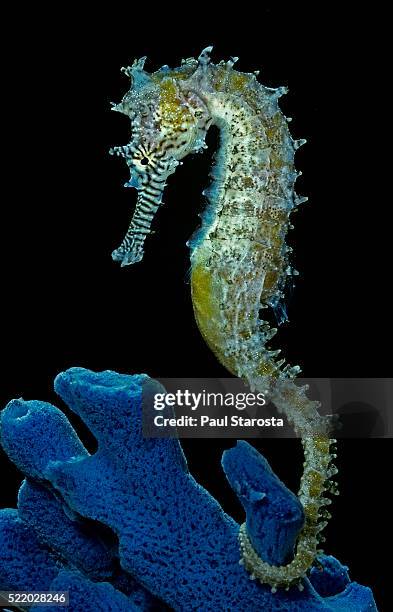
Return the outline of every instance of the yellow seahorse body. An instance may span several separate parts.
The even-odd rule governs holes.
[[[239,537],[242,559],[247,570],[262,582],[270,584],[273,589],[299,584],[316,558],[320,532],[329,513],[321,508],[331,502],[323,493],[333,489],[329,480],[336,470],[332,465],[327,419],[318,414],[318,404],[307,397],[305,388],[297,386],[293,379],[301,369],[287,366],[277,359],[278,351],[269,350],[268,344],[275,332],[260,316],[261,308],[276,307],[282,296],[286,277],[294,272],[288,262],[288,248],[285,241],[291,212],[301,200],[294,192],[295,179],[294,152],[302,142],[291,139],[286,119],[279,109],[277,101],[285,88],[273,90],[258,84],[255,75],[233,70],[234,60],[211,65],[208,47],[197,60],[189,59],[174,71],[164,67],[150,76],[143,70],[144,58],[125,70],[132,80],[132,88],[115,109],[130,116],[134,136],[129,145],[113,150],[125,157],[131,170],[131,185],[139,189],[138,201],[130,227],[122,244],[112,255],[124,265],[142,260],[144,242],[154,215],[159,206],[166,179],[187,154],[204,148],[204,137],[211,124],[220,129],[220,145],[212,175],[214,180],[208,192],[208,205],[202,217],[202,225],[190,241],[192,300],[197,323],[203,337],[220,362],[233,374],[244,379],[256,390],[268,390],[277,409],[285,414],[302,440],[305,456],[304,470],[300,485],[299,498],[304,508],[305,524],[298,538],[295,556],[287,566],[274,567],[260,559],[248,537],[246,524],[241,527]]]

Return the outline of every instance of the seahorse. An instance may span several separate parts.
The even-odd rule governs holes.
[[[264,308],[279,309],[288,276],[296,274],[289,262],[290,249],[286,243],[291,212],[306,199],[296,195],[294,187],[297,176],[294,165],[295,150],[305,142],[292,139],[286,118],[279,108],[278,100],[286,91],[285,87],[274,89],[258,83],[257,73],[244,73],[234,69],[236,58],[214,64],[211,60],[212,47],[206,47],[197,60],[190,58],[182,61],[179,67],[172,69],[166,65],[150,74],[145,71],[145,56],[122,70],[131,78],[131,87],[120,103],[112,105],[114,110],[126,114],[131,120],[132,139],[128,145],[112,148],[111,153],[124,157],[130,169],[130,181],[126,184],[138,190],[136,206],[128,231],[121,245],[111,256],[123,266],[141,261],[154,216],[160,206],[167,179],[186,156],[206,149],[205,137],[211,125],[218,127],[220,140],[211,174],[212,183],[204,194],[207,200],[200,227],[189,241],[191,265],[191,291],[196,322],[206,343],[230,373],[245,380],[253,390],[268,390],[269,398],[286,417],[302,441],[305,459],[298,495],[304,510],[304,525],[298,537],[293,557],[286,565],[273,566],[261,559],[251,543],[245,523],[239,530],[239,561],[254,579],[271,586],[272,591],[297,585],[301,590],[303,578],[316,561],[322,531],[330,515],[325,507],[332,502],[327,493],[337,494],[336,484],[330,480],[336,472],[329,418],[318,413],[319,403],[307,398],[307,387],[296,384],[300,368],[287,365],[268,344],[277,330],[259,315]]]

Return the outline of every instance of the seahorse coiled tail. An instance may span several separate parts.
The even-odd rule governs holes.
[[[279,351],[269,349],[268,344],[277,331],[260,318],[260,310],[269,307],[279,311],[287,277],[295,273],[288,261],[289,248],[285,241],[293,209],[304,200],[295,194],[294,187],[297,175],[294,165],[295,150],[305,141],[294,141],[290,135],[286,119],[279,109],[278,100],[286,88],[271,89],[259,84],[255,74],[238,72],[233,67],[237,58],[214,65],[210,60],[210,46],[198,58],[185,60],[179,68],[171,69],[165,66],[151,75],[144,71],[144,57],[124,70],[132,80],[130,90],[114,110],[127,114],[131,118],[132,140],[127,146],[114,148],[111,152],[124,156],[131,171],[130,185],[138,189],[138,200],[125,240],[113,254],[114,259],[125,265],[142,260],[145,240],[160,204],[166,180],[185,155],[205,149],[205,135],[212,124],[220,129],[220,143],[211,175],[213,180],[205,194],[207,201],[201,226],[190,240],[192,301],[196,320],[203,337],[220,362],[233,374],[246,380],[253,389],[266,391],[280,412],[284,413],[302,440],[305,458],[299,493],[305,516],[304,526],[299,535],[293,559],[283,566],[272,566],[259,557],[248,535],[245,523],[239,533],[241,561],[253,577],[275,589],[296,584],[302,589],[302,580],[315,560],[321,538],[320,533],[330,515],[324,507],[332,502],[325,494],[338,492],[330,479],[337,471],[332,462],[329,419],[318,414],[319,404],[307,398],[306,388],[296,385],[294,379],[300,371],[299,366],[291,367],[278,358]]]

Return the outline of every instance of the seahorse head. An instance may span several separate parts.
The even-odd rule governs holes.
[[[211,117],[203,100],[195,91],[193,87],[195,74],[199,64],[194,60],[188,60],[180,67],[172,70],[165,66],[151,75],[144,70],[145,57],[122,70],[131,78],[131,87],[119,105],[114,105],[113,109],[130,117],[132,138],[128,145],[113,148],[111,152],[124,157],[130,169],[130,179],[126,186],[136,188],[138,192],[138,199],[130,227],[122,244],[112,255],[114,259],[125,265],[139,261],[143,258],[143,245],[155,212],[160,204],[167,177],[174,172],[181,159],[190,153],[205,149],[205,136],[211,122]]]

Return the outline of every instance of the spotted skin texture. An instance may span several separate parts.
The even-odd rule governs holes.
[[[98,550],[104,548],[103,527],[113,536],[112,556],[117,556],[123,572],[172,609],[181,612],[254,612],[259,609],[268,612],[371,612],[376,609],[370,589],[350,581],[345,569],[336,560],[320,557],[318,575],[305,579],[303,592],[296,587],[273,594],[269,586],[250,580],[247,570],[239,563],[238,524],[224,512],[218,503],[190,474],[179,441],[175,439],[146,439],[142,432],[142,396],[145,408],[155,412],[152,394],[163,391],[162,386],[143,375],[128,376],[109,371],[96,373],[80,368],[72,368],[56,377],[55,389],[65,403],[83,421],[97,440],[97,451],[89,456],[62,411],[43,402],[13,400],[0,414],[0,441],[8,456],[34,485],[22,486],[18,511],[0,511],[0,589],[33,583],[38,573],[43,588],[47,579],[54,587],[71,591],[72,611],[119,610],[162,610],[138,605],[135,597],[127,597],[122,581],[112,575],[110,554],[97,563]],[[245,509],[248,524],[258,550],[276,564],[290,553],[294,544],[294,525],[303,523],[302,509],[298,500],[275,475],[264,458],[244,440],[223,454],[223,465],[228,481]],[[14,521],[33,537],[15,539]],[[57,567],[51,557],[53,553],[68,561],[68,567]],[[67,511],[63,523],[67,538],[59,532],[59,511]],[[90,536],[83,528],[84,520],[91,527]],[[48,522],[43,520],[46,507]],[[63,444],[50,444],[61,439]]]
[[[130,227],[122,244],[112,255],[122,266],[142,260],[145,241],[161,200],[166,181],[186,155],[203,150],[207,131],[212,124],[220,129],[220,143],[211,175],[213,180],[205,194],[207,200],[201,226],[190,240],[192,301],[197,324],[203,337],[220,362],[233,374],[246,380],[252,389],[267,392],[278,411],[285,414],[302,441],[305,460],[298,496],[304,511],[304,524],[299,532],[295,554],[286,564],[275,567],[259,556],[246,524],[240,531],[239,541],[242,558],[252,577],[275,589],[296,584],[301,588],[303,579],[316,558],[322,538],[321,533],[330,515],[326,508],[331,502],[328,493],[337,494],[336,484],[331,480],[337,471],[332,461],[335,457],[332,446],[336,440],[330,438],[331,422],[318,413],[319,404],[307,398],[305,389],[295,384],[294,379],[301,372],[298,366],[290,366],[278,357],[280,351],[269,349],[269,343],[277,330],[259,316],[262,309],[273,309],[279,322],[286,319],[283,297],[287,280],[297,272],[290,265],[286,238],[292,211],[306,199],[298,196],[294,189],[297,174],[294,164],[295,150],[306,141],[291,139],[287,120],[278,107],[278,99],[286,92],[285,88],[272,89],[259,84],[255,74],[238,72],[233,67],[237,58],[214,65],[210,59],[210,46],[198,58],[185,60],[180,67],[171,70],[167,65],[150,75],[144,69],[144,57],[125,70],[132,80],[130,90],[114,109],[130,117],[132,136],[129,145],[114,148],[112,152],[124,156],[131,172],[130,185],[138,189],[138,199]]]

